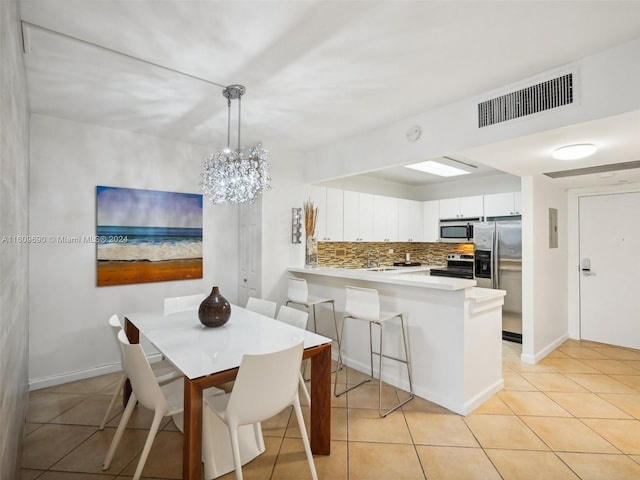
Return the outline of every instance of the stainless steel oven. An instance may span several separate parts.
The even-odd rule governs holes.
[[[445,219],[441,219],[439,225],[439,238],[441,242],[464,243],[473,242],[473,225],[481,220],[480,218],[467,218],[465,219],[453,219],[449,220]]]

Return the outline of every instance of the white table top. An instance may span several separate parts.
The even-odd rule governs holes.
[[[230,319],[224,326],[213,328],[205,327],[200,323],[196,309],[164,315],[163,311],[125,314],[125,317],[172,363],[191,380],[239,366],[243,354],[267,353],[290,347],[304,338],[304,348],[330,343],[331,339],[308,331],[297,328],[232,304]]]

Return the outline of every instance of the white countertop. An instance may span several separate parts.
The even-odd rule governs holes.
[[[462,279],[449,277],[429,276],[430,266],[420,266],[418,267],[380,267],[388,270],[378,271],[374,268],[370,269],[351,269],[331,267],[318,267],[314,268],[294,267],[288,267],[290,272],[339,278],[361,280],[375,282],[410,286],[452,291],[461,290],[476,286],[476,281],[469,279]]]

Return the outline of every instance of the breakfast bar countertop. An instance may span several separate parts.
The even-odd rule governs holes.
[[[384,266],[368,268],[354,269],[331,267],[315,267],[311,268],[299,267],[288,267],[290,272],[348,279],[362,280],[383,283],[453,291],[465,289],[476,286],[476,280],[447,277],[430,276],[429,272],[432,267],[428,266],[404,267],[393,267]]]

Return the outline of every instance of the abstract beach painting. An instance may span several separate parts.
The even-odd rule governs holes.
[[[97,223],[97,286],[104,286],[202,278],[202,211],[203,206],[202,195],[104,186],[97,186]]]

